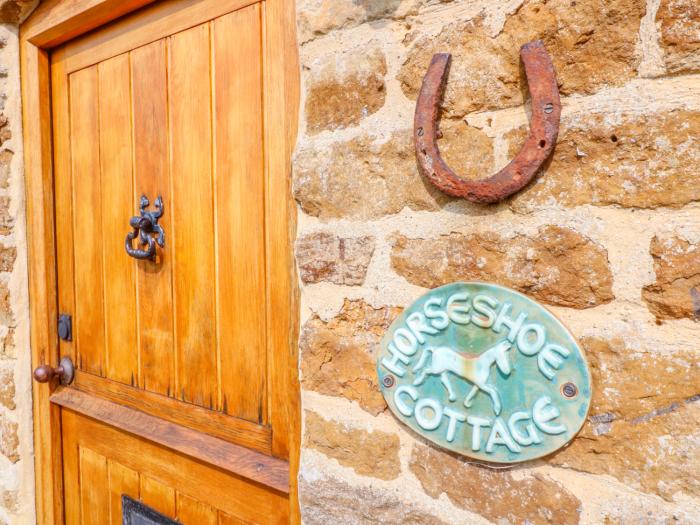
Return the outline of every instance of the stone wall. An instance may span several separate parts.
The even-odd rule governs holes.
[[[297,259],[302,288],[302,326],[300,342],[304,428],[300,478],[302,514],[306,525],[334,523],[465,524],[493,523],[622,524],[700,523],[700,324],[700,3],[690,0],[297,0],[303,92],[300,136],[294,162],[294,192],[299,205]],[[595,388],[590,416],[581,434],[569,447],[545,459],[511,469],[492,470],[439,450],[405,428],[387,411],[375,377],[375,355],[380,338],[397,314],[426,290],[455,280],[493,281],[520,290],[548,306],[571,329],[587,353]],[[519,195],[492,207],[446,198],[423,180],[416,171],[411,132],[416,95],[432,52],[452,52],[453,62],[443,106],[441,151],[457,172],[474,179],[486,176],[508,163],[527,132],[527,92],[517,57],[520,44],[540,37],[555,61],[564,106],[559,142],[547,169]]]
[[[31,360],[29,338],[27,251],[25,216],[25,194],[23,176],[23,161],[18,24],[38,2],[34,0],[1,0],[0,5],[0,524],[35,524],[31,390]]]

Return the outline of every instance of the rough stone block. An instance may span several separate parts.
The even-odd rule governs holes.
[[[552,225],[541,227],[534,236],[517,235],[508,239],[492,233],[465,235],[455,233],[432,239],[411,239],[402,235],[395,235],[391,256],[393,270],[413,284],[428,288],[432,288],[456,281],[482,280],[494,282],[520,291],[545,303],[582,309],[609,302],[613,299],[612,276],[605,249],[573,230]]]
[[[657,13],[656,20],[660,33],[660,43],[664,53],[664,60],[668,72],[673,74],[684,73],[695,73],[700,72],[700,4],[695,0],[661,0]]]
[[[17,24],[25,19],[32,11],[39,2],[41,0],[0,0],[0,23]]]
[[[13,268],[17,253],[15,247],[9,247],[0,245],[0,272],[11,272]]]
[[[400,441],[397,435],[379,431],[368,432],[362,429],[354,429],[342,424],[326,420],[314,411],[305,411],[305,435],[304,446],[318,450],[327,456],[336,460],[342,465],[351,468],[359,474],[385,480],[389,480],[397,478],[401,470],[399,455]]]
[[[507,471],[491,469],[471,464],[466,459],[429,447],[416,444],[413,450],[409,467],[419,480],[427,494],[434,498],[438,498],[444,493],[454,505],[478,514],[495,523],[529,523],[535,525],[556,523],[561,524],[579,524],[582,503],[576,497],[556,482],[540,475],[514,475]]]
[[[14,224],[14,218],[11,216],[9,208],[10,206],[10,196],[0,196],[0,235],[9,235],[12,231]]]
[[[438,210],[451,199],[418,174],[411,130],[396,131],[387,138],[365,134],[345,142],[317,143],[310,139],[299,152],[295,160],[294,190],[295,196],[305,213],[325,219],[344,218],[367,220],[398,213],[405,207],[415,210]],[[452,168],[463,177],[470,178],[484,177],[486,169],[491,170],[493,162],[493,141],[481,131],[459,122],[445,122],[440,146]]]
[[[301,332],[300,343],[302,388],[327,395],[343,397],[358,402],[363,409],[376,416],[387,408],[378,385],[375,360],[372,354],[386,330],[400,312],[400,309],[391,307],[374,308],[363,301],[346,301],[339,314],[327,323],[315,316],[306,323]]]
[[[361,285],[364,281],[375,247],[375,237],[369,236],[344,238],[325,232],[318,232],[302,236],[296,243],[296,258],[301,280],[307,284],[325,281],[340,285]]]
[[[400,19],[417,12],[416,6],[427,1],[425,0],[298,0],[297,5],[298,16],[297,23],[300,43],[304,43],[333,30],[354,27],[363,23],[386,18],[395,19]]]
[[[0,453],[10,460],[12,463],[16,463],[20,458],[18,449],[19,445],[18,430],[18,424],[12,421],[10,421],[5,417],[0,415]]]
[[[6,361],[4,362],[0,362],[0,405],[10,410],[14,410],[16,406],[15,401],[15,392],[16,394],[13,367],[11,361]]]
[[[656,236],[651,240],[650,253],[653,258],[656,281],[642,289],[642,297],[652,313],[659,319],[700,318],[700,245],[691,243],[684,239],[677,237],[660,238]]]
[[[681,352],[666,356],[626,347],[622,341],[586,338],[581,341],[587,353],[593,378],[593,399],[588,421],[577,438],[570,445],[550,458],[549,463],[591,473],[610,475],[639,490],[655,493],[668,500],[672,500],[675,493],[680,491],[699,497],[700,483],[695,473],[700,462],[700,369],[697,356]]]
[[[400,499],[395,492],[371,487],[353,486],[344,481],[320,475],[309,481],[302,474],[299,487],[301,512],[304,525],[315,525],[343,524],[352,525],[378,525],[382,524],[403,525],[447,525],[445,521],[418,508],[409,498]]]
[[[646,11],[645,0],[614,0],[603,2],[596,0],[532,0],[524,3],[519,10],[508,18],[501,33],[494,38],[490,36],[482,18],[465,22],[448,20],[444,28],[435,36],[430,34],[416,39],[398,77],[407,96],[415,100],[432,55],[437,52],[452,52],[453,61],[444,101],[445,113],[450,116],[462,116],[470,112],[519,105],[527,91],[520,70],[519,49],[522,44],[540,38],[553,58],[561,93],[566,96],[575,93],[590,94],[607,85],[620,85],[635,77],[639,60],[635,49],[641,19]]]
[[[386,94],[384,78],[387,72],[387,67],[385,57],[381,50],[375,48],[350,51],[340,54],[332,54],[322,57],[308,66],[310,70],[305,109],[308,132],[312,134],[325,130],[334,130],[357,125],[363,118],[376,112],[384,105]]]
[[[700,199],[700,187],[693,176],[700,161],[700,112],[683,110],[664,113],[653,113],[641,115],[618,115],[611,119],[608,115],[597,114],[564,123],[552,160],[538,179],[513,198],[511,205],[515,212],[526,213],[556,204],[567,207],[589,204],[601,206],[612,205],[641,208],[677,207]],[[522,129],[509,133],[510,153],[514,154],[519,148],[526,131]]]

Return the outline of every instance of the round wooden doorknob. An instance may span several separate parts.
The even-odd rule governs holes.
[[[71,359],[67,357],[62,358],[58,367],[54,368],[45,364],[38,367],[33,371],[33,376],[36,381],[40,383],[48,383],[55,377],[59,378],[61,384],[66,385],[72,382],[74,375],[74,367]]]

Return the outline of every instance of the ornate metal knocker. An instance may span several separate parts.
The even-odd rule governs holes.
[[[414,124],[414,135],[416,154],[420,171],[438,188],[451,196],[462,197],[473,202],[492,203],[503,199],[517,192],[530,182],[536,173],[553,151],[558,135],[561,107],[555,71],[550,57],[541,41],[533,41],[522,46],[520,52],[531,96],[532,115],[529,135],[516,157],[501,171],[484,180],[472,181],[459,177],[446,163],[441,156],[437,143],[438,133],[437,121],[440,103],[446,82],[451,55],[444,53],[434,55],[423,82],[416,108]]]
[[[130,226],[134,229],[126,235],[125,248],[128,255],[137,259],[154,259],[156,251],[156,242],[160,247],[164,247],[165,241],[163,228],[158,224],[158,219],[163,215],[163,204],[162,197],[158,196],[154,204],[155,210],[149,211],[147,209],[150,203],[148,198],[143,194],[140,201],[140,216],[135,216],[130,219]],[[138,246],[147,247],[146,249],[134,248],[133,241],[138,237]],[[153,237],[155,233],[157,237]]]

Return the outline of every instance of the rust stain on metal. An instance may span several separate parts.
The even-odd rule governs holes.
[[[437,188],[452,196],[461,197],[474,202],[487,203],[497,202],[515,193],[528,184],[553,151],[558,135],[561,110],[561,105],[554,66],[542,42],[538,40],[521,46],[520,55],[524,66],[532,102],[532,114],[529,135],[520,151],[506,167],[491,177],[481,180],[466,180],[457,175],[442,158],[437,143],[439,137],[438,122],[439,109],[447,79],[451,55],[444,53],[434,55],[422,85],[416,108],[414,123],[414,136],[417,159],[420,170]]]

